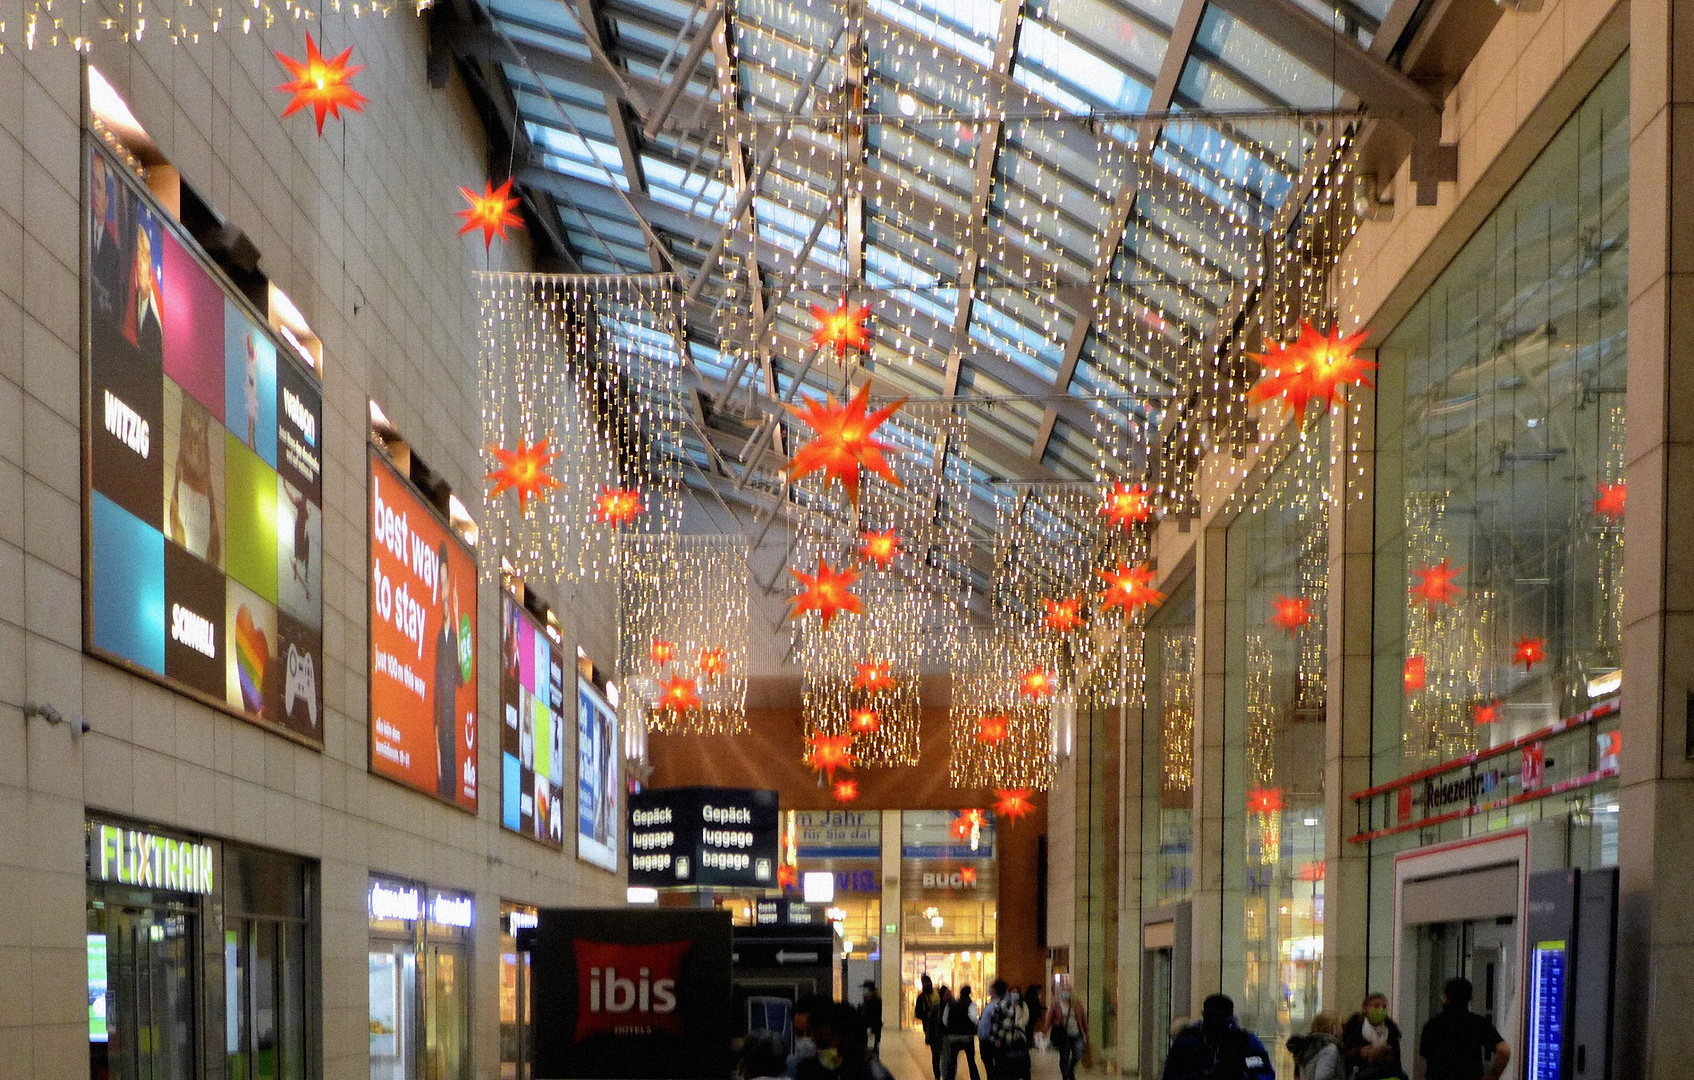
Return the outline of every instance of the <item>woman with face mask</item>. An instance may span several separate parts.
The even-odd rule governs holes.
[[[1360,1011],[1351,1017],[1343,1028],[1342,1043],[1346,1066],[1350,1080],[1405,1080],[1406,1076],[1402,1063],[1401,1033],[1397,1024],[1388,1014],[1387,995],[1372,991],[1365,997]]]

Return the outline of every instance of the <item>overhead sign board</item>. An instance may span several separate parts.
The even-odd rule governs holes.
[[[777,795],[775,791],[705,787],[649,789],[630,796],[629,827],[630,842],[629,883],[633,886],[662,887],[711,886],[760,888],[775,885],[779,840]]]

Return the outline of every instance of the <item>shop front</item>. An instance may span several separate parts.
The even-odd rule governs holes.
[[[902,819],[901,901],[903,1016],[911,1016],[923,975],[928,975],[937,987],[948,986],[956,993],[965,985],[971,986],[978,1001],[986,998],[986,987],[996,978],[997,908],[998,883],[993,814],[985,813],[973,823],[969,811],[904,811]]]
[[[836,925],[842,963],[840,984],[847,999],[856,1002],[862,995],[865,980],[877,981],[877,964],[881,957],[882,889],[880,866],[882,811],[833,810],[829,811],[789,811],[785,816],[785,826],[794,836],[797,871],[802,882],[808,873],[829,873],[833,882],[833,898],[826,908],[826,916]]]
[[[230,1080],[311,1080],[318,1075],[321,1002],[315,864],[288,855],[112,819],[87,820],[87,944],[89,1073],[91,1080],[188,1080],[219,1074]]]
[[[372,1080],[468,1080],[470,1069],[471,938],[474,925],[474,900],[470,896],[410,881],[371,875],[368,894],[369,932],[370,1072]]]
[[[533,1076],[533,1033],[530,1008],[530,955],[518,949],[517,938],[519,931],[538,925],[538,908],[502,900],[500,908],[501,927],[500,984],[501,1080],[530,1080]]]

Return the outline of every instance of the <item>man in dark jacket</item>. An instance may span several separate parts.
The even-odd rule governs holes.
[[[1275,1080],[1275,1072],[1269,1054],[1256,1035],[1241,1028],[1235,1018],[1232,999],[1222,994],[1215,994],[1204,1000],[1201,1021],[1186,1028],[1175,1039],[1168,1054],[1162,1076],[1164,1080]]]
[[[1419,1053],[1425,1060],[1425,1080],[1499,1080],[1510,1058],[1510,1049],[1494,1025],[1488,1018],[1470,1011],[1469,1007],[1473,994],[1472,984],[1464,978],[1448,979],[1443,990],[1443,1010],[1424,1025],[1419,1042]]]
[[[921,978],[921,987],[914,1009],[914,1018],[919,1025],[931,1053],[933,1080],[942,1080],[942,1059],[945,1042],[945,1036],[941,1021],[942,1007],[940,998],[929,975],[924,973]]]

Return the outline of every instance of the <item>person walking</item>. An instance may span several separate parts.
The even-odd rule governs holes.
[[[942,1080],[956,1080],[959,1053],[964,1053],[971,1080],[982,1080],[976,1061],[975,1047],[980,1010],[972,1000],[972,987],[966,985],[961,988],[957,999],[944,1006],[942,1019],[946,1041],[943,1057],[944,1063]]]
[[[851,1004],[831,1002],[811,1016],[811,1032],[817,1048],[816,1056],[802,1063],[796,1080],[893,1080],[881,1062],[869,1054],[866,1031],[861,1011]]]
[[[997,980],[994,985],[995,1004],[988,1018],[989,1037],[986,1046],[991,1049],[995,1069],[1000,1080],[1032,1080],[1030,1049],[1028,1034],[1030,1023],[1029,1011],[1017,989],[1008,987],[1003,980]]]
[[[1057,1050],[1062,1080],[1075,1080],[1076,1067],[1086,1048],[1088,1033],[1086,1015],[1079,1001],[1075,1001],[1069,985],[1059,987],[1047,1016],[1047,1024],[1052,1045]]]
[[[989,998],[981,1007],[976,1030],[979,1054],[982,1061],[984,1074],[990,1080],[1001,1080],[999,1068],[991,1036],[991,1027],[995,1011],[1006,991],[1006,984],[1003,979],[997,979],[990,985]]]
[[[1311,1021],[1307,1035],[1291,1037],[1285,1045],[1295,1059],[1297,1080],[1347,1080],[1340,1038],[1341,1026],[1333,1015],[1319,1012]]]
[[[914,1008],[914,1018],[923,1034],[924,1040],[930,1051],[933,1080],[942,1080],[942,1057],[945,1037],[941,1019],[942,1002],[929,975],[921,975],[920,990]]]
[[[1473,986],[1467,979],[1457,977],[1448,980],[1443,987],[1443,1009],[1425,1024],[1420,1035],[1418,1051],[1425,1063],[1425,1080],[1499,1080],[1511,1058],[1510,1048],[1488,1017],[1471,1012],[1469,1007],[1473,996]]]
[[[1213,994],[1203,1001],[1201,1020],[1186,1027],[1175,1037],[1166,1060],[1161,1080],[1275,1080],[1275,1073],[1268,1052],[1255,1034],[1241,1027],[1235,1018],[1233,1000],[1222,994]]]
[[[883,1016],[883,1001],[874,981],[866,979],[863,984],[864,993],[858,1007],[868,1034],[867,1049],[870,1054],[879,1055],[884,1023]]]
[[[1359,1011],[1349,1018],[1342,1030],[1342,1049],[1351,1080],[1406,1080],[1402,1054],[1402,1035],[1399,1026],[1388,1014],[1388,1000],[1385,994],[1373,991],[1367,994]]]
[[[1045,1016],[1039,984],[1029,984],[1023,995],[1023,1002],[1028,1015],[1026,1030],[1027,1043],[1032,1053],[1036,1048],[1036,1033],[1045,1029]]]

